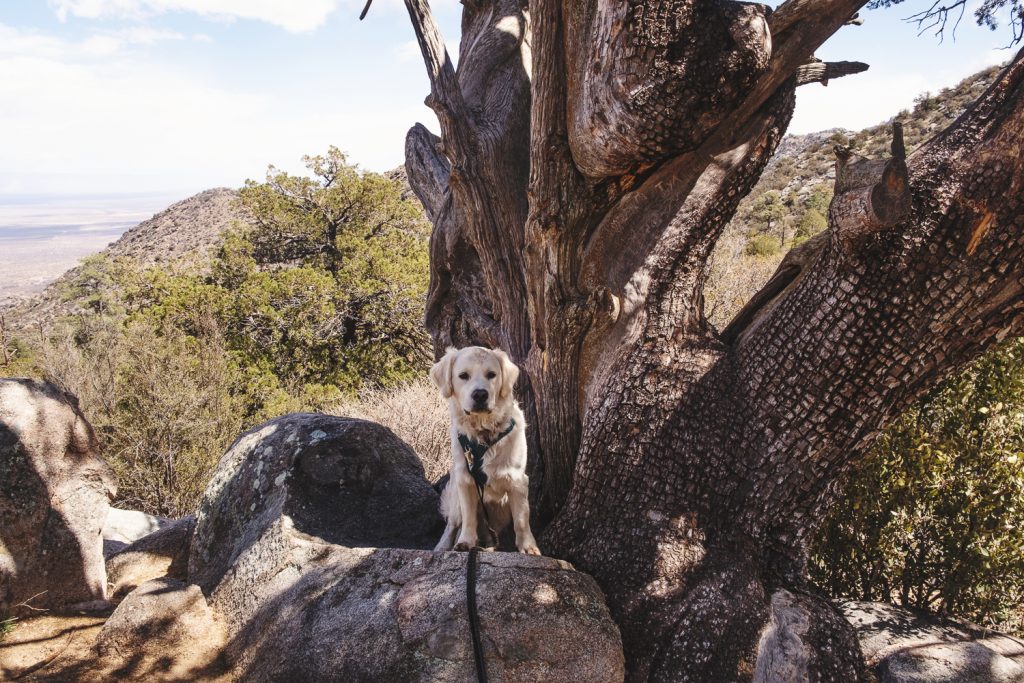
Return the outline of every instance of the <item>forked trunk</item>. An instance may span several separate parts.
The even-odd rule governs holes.
[[[602,2],[479,0],[465,2],[459,69],[450,62],[425,0],[406,0],[432,81],[430,103],[442,124],[439,139],[417,124],[406,139],[409,179],[435,225],[427,319],[437,347],[475,343],[502,346],[528,371],[521,393],[531,427],[532,493],[544,552],[570,560],[599,580],[622,630],[631,680],[859,680],[865,672],[852,629],[831,606],[808,591],[805,573],[809,539],[848,468],[862,456],[881,427],[938,380],[1007,335],[1024,332],[1024,142],[1024,61],[1021,54],[963,118],[905,160],[900,129],[895,126],[892,159],[872,161],[838,149],[836,190],[826,233],[791,252],[770,282],[721,334],[705,321],[702,294],[710,253],[738,203],[755,183],[788,126],[797,85],[863,71],[863,64],[813,62],[811,53],[857,11],[860,0],[788,0],[776,10],[721,0]]]

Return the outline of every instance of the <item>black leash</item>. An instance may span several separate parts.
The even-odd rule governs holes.
[[[478,683],[487,683],[487,673],[480,636],[479,616],[477,608],[476,595],[476,581],[479,547],[475,546],[469,550],[467,566],[467,579],[466,584],[468,613],[471,633],[477,677]]]
[[[511,419],[508,427],[504,430],[491,443],[480,443],[466,435],[460,433],[458,437],[467,462],[467,468],[473,479],[477,490],[480,507],[486,527],[497,545],[499,539],[491,524],[483,496],[483,489],[488,478],[483,469],[483,460],[487,450],[509,434],[517,424]],[[479,616],[476,595],[477,570],[479,546],[470,547],[467,563],[467,574],[466,583],[468,615],[473,646],[475,664],[478,683],[487,683],[488,679],[480,634]]]

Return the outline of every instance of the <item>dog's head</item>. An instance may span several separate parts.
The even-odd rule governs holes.
[[[504,351],[499,349],[491,350],[481,347],[467,347],[462,349],[448,348],[445,354],[431,369],[430,376],[445,398],[454,398],[465,413],[489,413],[497,406],[511,399],[514,386],[520,371]]]

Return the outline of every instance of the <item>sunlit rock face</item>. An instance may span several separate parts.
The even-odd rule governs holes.
[[[0,379],[0,614],[26,612],[34,608],[55,608],[106,599],[106,579],[101,533],[116,487],[111,470],[101,458],[93,430],[79,410],[76,398],[44,382],[21,379]]]

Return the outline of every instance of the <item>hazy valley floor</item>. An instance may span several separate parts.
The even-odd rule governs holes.
[[[142,195],[111,195],[89,196],[35,195],[0,196],[0,303],[22,298],[40,291],[84,257],[101,250],[131,227],[162,209],[179,197],[175,195],[154,193]]]

